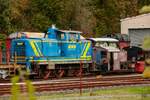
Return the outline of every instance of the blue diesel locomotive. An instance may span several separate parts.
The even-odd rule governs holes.
[[[60,77],[64,75],[78,75],[80,72],[80,67],[82,63],[82,65],[83,71],[87,72],[90,68],[92,63],[92,46],[91,41],[87,40],[84,40],[80,39],[80,33],[82,32],[76,31],[59,30],[56,28],[49,28],[47,33],[45,33],[43,38],[27,38],[24,36],[12,40],[11,49],[11,59],[12,61],[17,63],[18,64],[25,65],[28,70],[30,71],[31,75],[38,75],[41,77],[49,77],[50,75],[54,75]]]

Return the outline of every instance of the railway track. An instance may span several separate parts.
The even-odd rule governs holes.
[[[145,79],[139,76],[126,76],[122,77],[106,77],[94,78],[96,77],[84,78],[82,80],[80,84],[80,80],[79,78],[69,79],[53,80],[42,81],[32,82],[33,86],[34,85],[36,92],[51,91],[56,91],[67,90],[80,89],[81,87],[85,89],[88,88],[100,87],[117,86],[131,85],[150,84],[150,79]],[[11,94],[11,88],[12,84],[10,83],[0,83],[0,95]],[[27,91],[27,87],[26,87],[25,83],[21,82],[23,83],[17,83],[18,86],[19,84],[21,91],[21,92],[25,92]]]

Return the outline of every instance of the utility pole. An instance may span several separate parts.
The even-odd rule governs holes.
[[[82,96],[82,69],[83,65],[82,67],[82,61],[80,59],[80,96]]]

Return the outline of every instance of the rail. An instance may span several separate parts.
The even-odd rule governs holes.
[[[141,77],[133,76],[130,76],[126,77],[117,77],[97,79],[95,78],[87,78],[82,80],[82,86],[84,89],[95,88],[105,88],[115,86],[113,87],[122,86],[127,86],[140,85],[144,84],[145,85],[150,85],[150,79],[145,79]],[[62,91],[62,90],[64,91],[76,89],[80,89],[80,79],[76,79],[74,82],[71,78],[70,81],[68,78],[68,81],[64,80],[65,81],[61,80],[53,81],[54,80],[49,81],[45,81],[33,82],[32,84],[34,85],[36,92],[53,91],[53,92],[56,91]],[[10,92],[12,84],[10,83],[1,83],[0,85],[1,89],[0,91],[0,95],[11,94],[11,92]],[[17,85],[22,86],[24,86],[25,87],[22,91],[21,89],[22,92],[27,92],[23,90],[26,90],[26,88],[25,84],[26,83],[17,83]]]

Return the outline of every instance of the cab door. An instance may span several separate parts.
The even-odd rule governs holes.
[[[26,50],[25,43],[24,41],[16,41],[13,43],[14,47],[14,48],[12,52],[13,61],[17,63],[25,63],[26,61],[26,52],[25,48]]]

